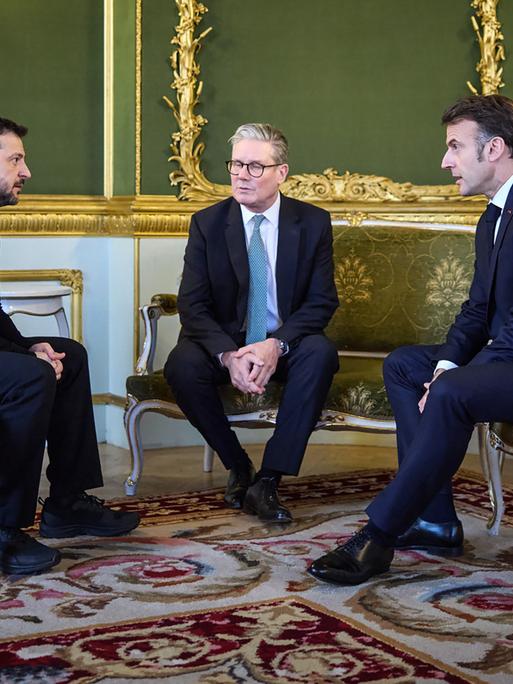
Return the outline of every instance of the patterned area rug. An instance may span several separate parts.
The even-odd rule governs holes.
[[[221,490],[120,501],[120,507],[139,510],[144,518],[140,529],[126,538],[59,540],[64,562],[47,574],[23,578],[3,578],[0,588],[0,683],[22,683],[167,682],[217,684],[376,682],[419,683],[448,682],[513,682],[513,518],[507,515],[498,538],[486,535],[487,495],[483,481],[465,472],[456,478],[455,490],[466,533],[466,553],[461,559],[442,559],[415,552],[396,553],[391,571],[360,587],[340,588],[318,583],[304,573],[309,561],[352,533],[365,519],[365,503],[390,479],[390,471],[365,471],[339,475],[303,478],[286,483],[282,492],[296,519],[290,527],[263,526],[254,518],[223,508]],[[513,488],[504,488],[507,508],[513,511]]]

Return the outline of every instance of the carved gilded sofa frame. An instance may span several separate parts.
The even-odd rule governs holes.
[[[395,424],[383,385],[381,369],[383,358],[395,348],[404,344],[440,342],[468,290],[473,264],[473,231],[468,228],[434,226],[430,224],[385,225],[376,221],[357,226],[334,221],[335,276],[341,304],[326,333],[336,342],[341,357],[341,369],[336,375],[326,403],[315,430],[348,430],[377,433],[395,433]],[[157,340],[158,319],[162,316],[176,315],[176,295],[159,294],[152,297],[151,303],[140,308],[145,330],[144,344],[134,375],[127,378],[127,404],[124,418],[132,460],[131,471],[124,484],[127,495],[135,494],[143,467],[143,451],[140,432],[140,419],[148,411],[179,419],[186,419],[175,402],[161,371],[153,369]],[[230,387],[220,389],[227,417],[232,426],[250,428],[272,428],[275,423],[281,388],[277,383],[271,383],[263,397],[245,397]],[[486,425],[478,425],[478,434],[482,469],[488,483],[492,512],[487,524],[490,533],[497,535],[504,510],[501,476],[503,457]],[[205,445],[203,466],[206,473],[212,469],[213,451]]]

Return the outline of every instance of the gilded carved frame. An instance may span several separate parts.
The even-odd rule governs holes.
[[[83,284],[83,275],[81,270],[77,269],[43,269],[35,270],[32,269],[28,270],[0,270],[0,282],[23,282],[46,281],[57,281],[62,285],[68,286],[72,289],[71,300],[71,320],[70,325],[71,337],[77,341],[82,342],[82,306]]]
[[[179,169],[170,173],[171,185],[179,185],[179,199],[203,202],[211,202],[229,196],[230,186],[213,183],[206,178],[201,168],[201,159],[205,146],[199,139],[202,129],[209,121],[195,110],[200,98],[203,84],[199,79],[200,66],[196,58],[204,40],[211,31],[212,26],[198,33],[198,28],[208,10],[205,3],[194,0],[175,0],[178,10],[179,22],[171,42],[176,48],[170,56],[174,79],[170,87],[176,92],[176,104],[169,97],[163,96],[178,123],[178,131],[172,134],[171,155],[170,160],[178,164]],[[324,203],[382,202],[427,203],[452,200],[463,201],[455,185],[415,185],[411,183],[397,183],[388,178],[347,172],[341,175],[334,169],[327,169],[322,173],[293,175],[281,186],[286,195],[308,201]],[[505,57],[502,34],[496,11],[499,0],[471,0],[471,6],[476,12],[471,21],[480,46],[481,58],[476,68],[480,77],[482,94],[496,93],[503,84],[500,63]],[[469,88],[476,94],[476,89],[468,82]]]

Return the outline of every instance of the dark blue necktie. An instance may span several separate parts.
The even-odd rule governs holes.
[[[247,317],[246,344],[262,341],[266,339],[267,331],[267,257],[265,247],[260,232],[260,226],[265,217],[261,215],[254,215],[254,227],[248,250],[249,272],[249,287]]]
[[[494,204],[490,202],[487,207],[483,215],[487,226],[487,235],[488,255],[489,259],[493,250],[495,235],[495,229],[496,223],[501,213],[501,208]]]

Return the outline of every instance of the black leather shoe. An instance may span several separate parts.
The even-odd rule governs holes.
[[[87,535],[107,537],[124,535],[138,526],[140,521],[140,515],[135,512],[125,512],[109,508],[104,501],[92,495],[81,493],[69,505],[63,506],[49,498],[44,501],[41,515],[40,532],[42,537],[60,538],[71,537],[81,535]]]
[[[463,529],[460,521],[441,523],[437,523],[431,522],[418,518],[412,526],[402,535],[396,541],[395,548],[405,550],[421,550],[433,555],[453,557],[463,555]]]
[[[290,523],[292,520],[292,516],[289,510],[284,506],[280,502],[277,491],[277,484],[275,478],[261,478],[248,488],[244,501],[243,508],[244,512],[258,516],[261,521],[272,523]]]
[[[37,573],[49,569],[60,561],[61,556],[58,550],[50,548],[42,544],[21,530],[14,528],[0,527],[0,573],[22,575]]]
[[[306,571],[316,579],[341,585],[354,585],[362,583],[371,577],[388,571],[394,554],[394,549],[383,547],[373,540],[365,528],[363,528],[357,532],[343,545],[314,561]]]
[[[224,501],[230,508],[237,509],[241,509],[243,504],[244,499],[249,486],[254,482],[255,474],[255,469],[250,461],[247,471],[239,471],[231,468],[224,496]]]

